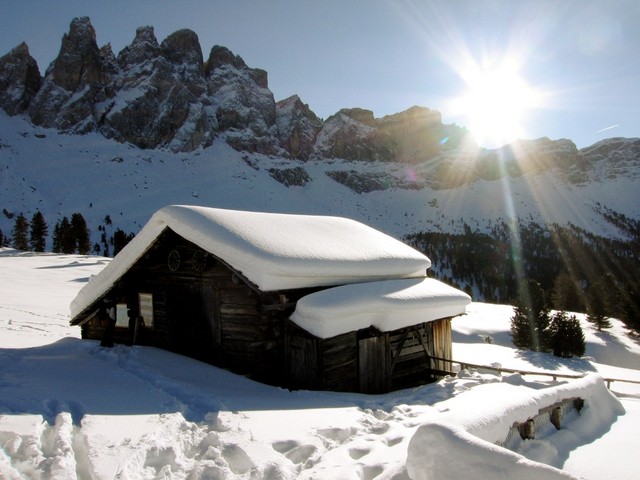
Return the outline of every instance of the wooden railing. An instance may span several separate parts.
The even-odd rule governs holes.
[[[456,360],[436,357],[431,356],[430,359],[445,362],[455,363],[460,365],[462,369],[473,368],[478,368],[492,370],[507,373],[517,373],[523,375],[531,375],[552,377],[554,381],[558,378],[568,378],[575,379],[584,377],[584,374],[567,374],[545,371],[532,371],[520,369],[514,369],[469,363]],[[635,384],[640,384],[640,380],[635,380],[615,378],[603,378],[607,385],[607,388],[610,389],[613,382],[621,382]],[[455,376],[456,372],[445,370],[439,370],[434,373],[441,374],[447,374]]]

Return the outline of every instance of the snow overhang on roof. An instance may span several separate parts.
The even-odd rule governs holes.
[[[324,290],[305,296],[298,301],[296,308],[290,319],[308,332],[320,338],[328,338],[345,333],[373,327],[383,332],[390,331],[465,313],[466,307],[471,301],[470,295],[432,278],[413,278],[347,285]]]
[[[157,237],[167,228],[223,260],[264,291],[271,291],[345,284],[395,278],[423,277],[431,264],[429,258],[396,239],[354,220],[338,217],[251,212],[191,206],[170,206],[160,209],[126,247],[97,275],[84,286],[71,304],[71,318],[73,319],[109,290],[151,246]]]

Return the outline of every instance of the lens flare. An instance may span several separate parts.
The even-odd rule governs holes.
[[[526,136],[524,123],[527,115],[530,111],[541,106],[543,102],[543,94],[530,86],[521,75],[515,61],[507,58],[497,65],[480,65],[474,62],[460,72],[466,85],[466,91],[452,102],[452,108],[458,116],[461,116],[479,145],[489,148],[499,147]]]

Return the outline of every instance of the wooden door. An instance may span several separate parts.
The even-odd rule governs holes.
[[[206,361],[211,362],[215,360],[220,341],[219,311],[215,295],[215,291],[211,286],[193,285],[175,285],[168,288],[167,299],[170,321],[170,344],[173,351]]]
[[[384,393],[390,391],[389,358],[389,338],[387,334],[383,334],[366,338],[361,338],[358,343],[359,373],[359,385],[361,393],[367,393],[371,394]]]

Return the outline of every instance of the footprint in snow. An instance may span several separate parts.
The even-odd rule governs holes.
[[[368,448],[361,448],[353,447],[348,450],[349,455],[352,459],[357,460],[365,456],[370,453],[371,450]]]
[[[298,442],[291,440],[283,441],[273,443],[272,446],[276,451],[282,454],[294,464],[296,465],[301,464],[306,464],[309,460],[318,450],[316,446],[309,444],[299,444]]]

